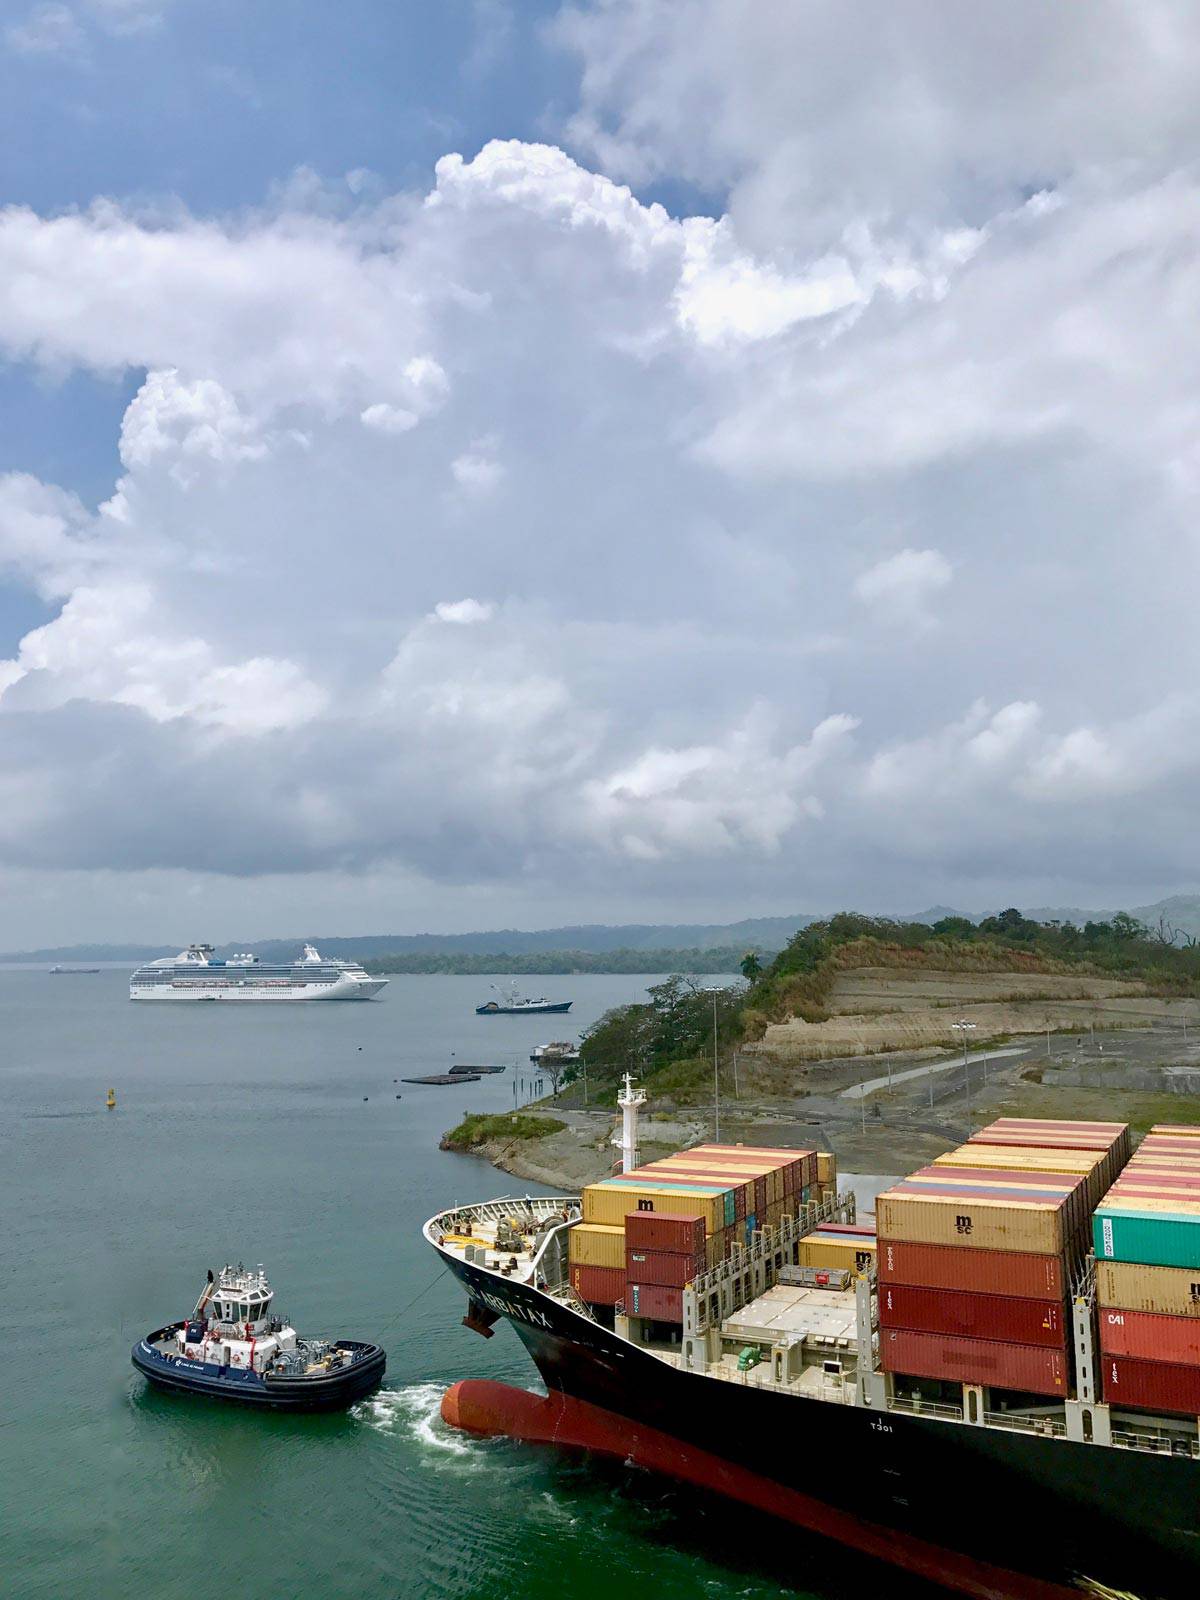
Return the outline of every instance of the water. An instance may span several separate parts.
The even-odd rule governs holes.
[[[85,1590],[91,1600],[190,1600],[219,1586],[260,1590],[274,1599],[536,1600],[650,1591],[659,1599],[758,1600],[786,1593],[850,1594],[843,1566],[723,1503],[699,1500],[636,1471],[573,1462],[538,1449],[454,1436],[437,1417],[441,1390],[459,1376],[491,1376],[535,1388],[537,1376],[510,1329],[485,1342],[459,1325],[465,1302],[418,1235],[421,1221],[445,1204],[531,1188],[475,1159],[438,1152],[437,1139],[464,1111],[510,1108],[513,1072],[445,1090],[395,1084],[392,1079],[461,1061],[526,1060],[533,1044],[575,1032],[609,1006],[642,997],[646,978],[536,979],[537,991],[575,997],[571,1017],[475,1019],[471,1008],[490,992],[479,978],[399,977],[374,1005],[131,1005],[125,969],[72,977],[0,969],[0,1212],[4,1217],[0,1344],[5,1360],[0,1448],[6,1600],[53,1600]],[[129,1366],[129,1347],[143,1332],[190,1310],[208,1268],[231,1258],[266,1263],[281,1307],[302,1331],[378,1338],[390,1352],[385,1390],[347,1415],[278,1418],[153,1393]],[[102,1107],[111,1084],[119,1109]]]

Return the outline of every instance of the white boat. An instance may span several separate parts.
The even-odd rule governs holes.
[[[255,1001],[330,1000],[370,1000],[380,993],[389,980],[368,975],[359,963],[323,958],[313,945],[305,945],[300,959],[292,963],[266,964],[253,954],[237,954],[224,959],[215,958],[211,944],[193,944],[177,956],[161,958],[137,969],[130,978],[130,1000]]]

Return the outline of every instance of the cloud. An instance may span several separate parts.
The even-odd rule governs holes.
[[[938,550],[931,549],[917,550],[907,548],[881,561],[859,575],[854,584],[854,594],[883,621],[927,625],[932,621],[930,606],[936,596],[950,584],[953,575],[950,565]]]
[[[464,625],[473,625],[489,621],[495,613],[495,606],[490,602],[481,602],[469,597],[456,602],[439,602],[434,609],[434,614],[438,620],[451,624]]]
[[[1200,778],[1195,611],[1200,259],[1190,232],[1200,187],[1175,150],[1191,123],[1168,61],[1148,157],[1128,155],[1134,90],[1114,86],[1116,129],[1075,129],[1052,108],[1007,157],[1008,110],[989,89],[995,148],[977,188],[945,164],[959,120],[974,151],[992,147],[937,52],[932,12],[920,11],[922,64],[911,85],[918,150],[892,152],[886,183],[868,171],[883,136],[870,127],[821,174],[826,147],[868,119],[869,88],[850,84],[837,28],[797,36],[791,11],[746,12],[746,60],[709,42],[734,13],[679,0],[698,60],[679,56],[674,9],[615,4],[574,14],[586,61],[585,114],[645,171],[700,171],[675,150],[713,90],[713,127],[691,131],[731,187],[731,209],[681,218],[551,144],[501,140],[440,159],[426,194],[333,190],[304,173],[255,211],[209,216],[106,202],[56,216],[14,206],[0,213],[0,351],[36,373],[135,374],[112,494],[96,508],[25,472],[0,479],[1,576],[53,612],[0,663],[0,871],[186,873],[226,885],[240,873],[347,883],[355,873],[503,908],[509,895],[567,907],[636,900],[643,915],[683,906],[987,903],[1021,889],[1105,900],[1116,871],[1153,889],[1189,879]],[[956,16],[943,49],[978,77],[988,38]],[[1108,48],[1129,32],[1132,82],[1143,79],[1142,24],[1100,7]],[[806,98],[785,96],[779,73],[800,37]],[[822,130],[823,75],[855,101]],[[805,189],[780,189],[783,151],[797,153]],[[640,100],[661,81],[681,88],[670,111]],[[887,140],[900,145],[896,93],[887,89]]]
[[[5,30],[4,39],[10,50],[20,55],[63,55],[77,52],[84,44],[84,34],[70,8],[57,2],[34,6],[24,21],[11,24]]]

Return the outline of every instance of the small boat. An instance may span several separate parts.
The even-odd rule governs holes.
[[[330,1340],[300,1338],[284,1318],[272,1313],[273,1294],[261,1265],[252,1271],[240,1265],[208,1273],[208,1281],[191,1316],[156,1329],[132,1347],[132,1365],[156,1386],[174,1391],[240,1401],[273,1410],[339,1410],[379,1388],[386,1366],[386,1354],[379,1345],[346,1339]]]
[[[579,1063],[581,1059],[579,1046],[569,1041],[553,1041],[546,1044],[535,1047],[529,1058],[534,1065],[541,1066],[552,1064],[571,1065]]]
[[[449,1070],[449,1076],[459,1076],[471,1074],[478,1076],[503,1073],[506,1069],[505,1064],[467,1064],[463,1063],[451,1066]]]
[[[475,1008],[477,1015],[564,1014],[569,1011],[573,1001],[553,1002],[542,997],[536,998],[519,997],[515,984],[511,990],[501,995],[498,1000],[492,1000]]]
[[[86,968],[64,967],[56,965],[48,969],[50,975],[94,975],[100,972],[101,968]]]

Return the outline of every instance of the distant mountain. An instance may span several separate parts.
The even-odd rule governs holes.
[[[750,919],[724,925],[588,925],[529,931],[509,929],[457,934],[392,934],[346,937],[304,935],[286,939],[226,942],[215,947],[219,957],[245,951],[271,961],[296,957],[305,941],[314,943],[325,956],[360,960],[394,954],[460,953],[467,954],[510,954],[573,951],[596,953],[619,950],[741,949],[780,950],[797,930],[816,919],[809,914]],[[183,949],[184,943],[154,945],[85,945],[0,953],[0,962],[57,962],[86,960],[145,961]]]
[[[539,930],[506,929],[458,934],[387,934],[346,937],[304,935],[285,939],[228,942],[217,946],[218,956],[247,950],[266,960],[293,959],[305,942],[312,942],[327,956],[362,960],[384,956],[447,953],[513,955],[571,951],[601,953],[610,951],[663,950],[756,949],[772,953],[782,948],[796,931],[819,919],[816,914],[798,913],[788,916],[752,918],[726,924],[646,925],[581,925]],[[1109,920],[1121,908],[1155,929],[1161,920],[1188,934],[1200,936],[1200,895],[1175,895],[1148,905],[1096,910],[1068,907],[1021,908],[1025,915],[1040,921],[1070,921],[1080,925],[1089,920]],[[0,954],[0,962],[39,962],[117,961],[135,964],[183,949],[185,942],[128,945],[83,944]],[[990,912],[965,912],[937,904],[904,919],[932,925],[943,917],[960,915],[978,921]]]

